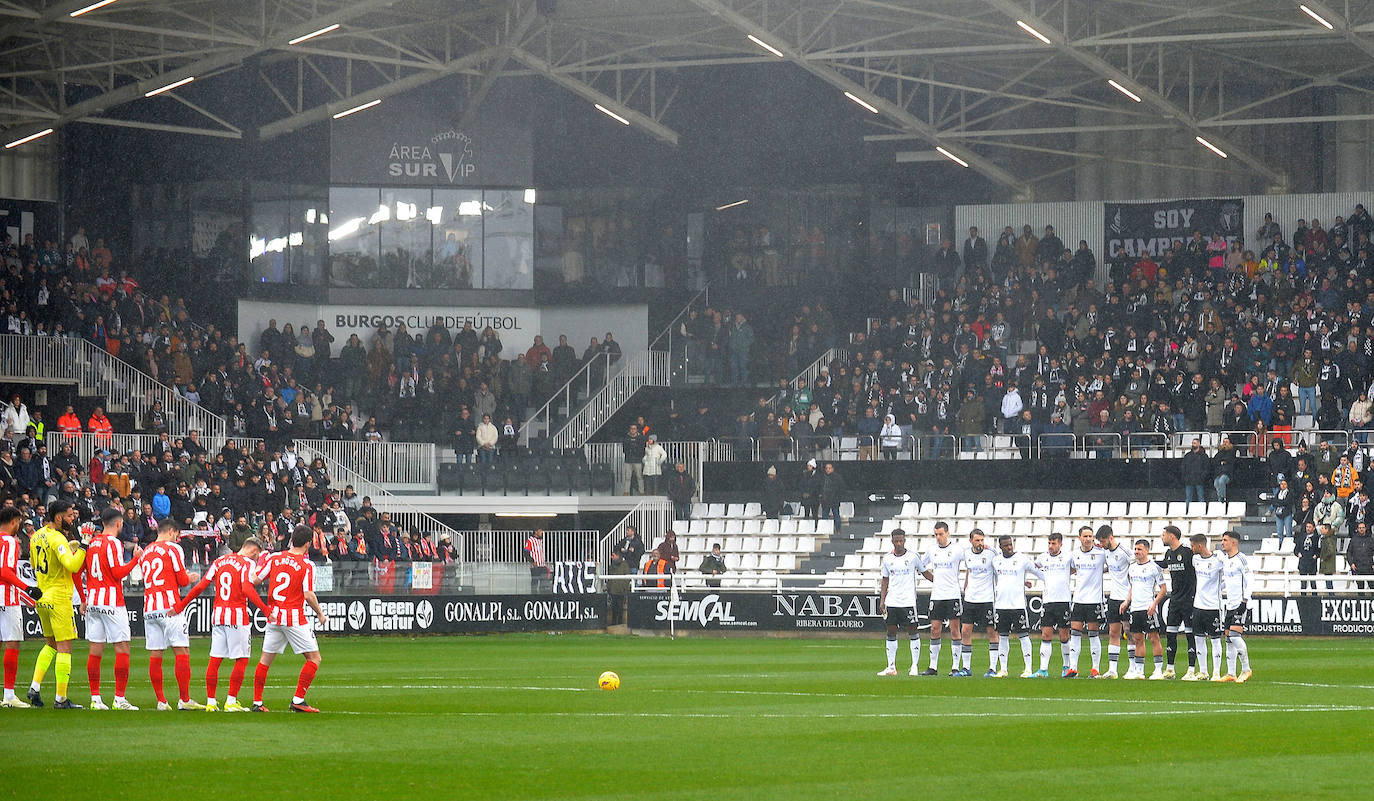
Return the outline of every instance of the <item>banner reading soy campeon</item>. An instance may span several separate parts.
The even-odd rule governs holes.
[[[1196,229],[1207,239],[1216,231],[1231,244],[1244,238],[1244,201],[1239,198],[1225,199],[1194,199],[1132,203],[1104,203],[1105,218],[1104,223],[1105,247],[1102,257],[1111,258],[1119,244],[1132,257],[1148,254],[1158,260],[1174,241],[1186,242]]]

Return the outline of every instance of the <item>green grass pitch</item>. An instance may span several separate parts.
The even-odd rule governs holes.
[[[501,635],[474,637],[324,639],[324,665],[309,697],[323,715],[292,715],[285,711],[301,661],[289,654],[280,657],[269,680],[270,715],[153,712],[144,654],[136,641],[129,699],[145,709],[137,713],[0,709],[0,796],[14,798],[305,799],[696,799],[754,801],[765,799],[1048,798],[1364,799],[1374,775],[1374,640],[1249,638],[1256,678],[1244,685],[1075,680],[909,678],[907,642],[901,644],[898,679],[875,676],[883,661],[881,639],[641,638],[594,635]],[[193,697],[203,701],[207,640],[193,644]],[[85,650],[80,645],[73,661],[72,697],[85,704]],[[623,677],[619,692],[599,691],[595,679],[608,668]],[[25,644],[19,682],[26,683],[38,645]],[[975,642],[975,670],[986,669],[986,647]],[[104,686],[108,703],[113,659],[106,654]],[[166,687],[176,694],[168,658]],[[1013,643],[1011,663],[1020,666],[1019,648]],[[51,673],[43,697],[51,705]],[[229,665],[219,681],[222,701]]]

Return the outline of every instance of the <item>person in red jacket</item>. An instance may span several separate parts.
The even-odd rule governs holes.
[[[58,420],[58,428],[60,432],[65,435],[80,435],[83,431],[82,425],[78,416],[76,415],[72,406],[67,406],[65,412]]]
[[[111,441],[113,430],[112,425],[101,407],[96,407],[87,424],[88,431],[96,435],[96,441],[103,447],[107,447]]]

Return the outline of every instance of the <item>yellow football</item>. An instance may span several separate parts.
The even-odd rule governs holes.
[[[620,685],[620,678],[615,672],[607,671],[601,674],[598,680],[598,684],[601,690],[612,691],[618,689]]]

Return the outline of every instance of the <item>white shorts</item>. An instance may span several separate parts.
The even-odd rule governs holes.
[[[286,626],[268,623],[262,648],[263,653],[279,654],[284,652],[288,643],[295,654],[314,652],[319,650],[315,634],[311,625]]]
[[[189,647],[188,625],[184,613],[173,615],[166,610],[144,613],[146,649],[150,651],[159,651],[177,647]]]
[[[211,631],[210,657],[225,659],[248,659],[251,655],[251,627],[246,625],[213,624]]]
[[[24,639],[23,617],[21,606],[0,606],[0,642],[18,642]]]
[[[116,643],[129,642],[131,638],[130,624],[128,610],[122,607],[104,606],[88,606],[85,616],[86,638],[90,643]]]

